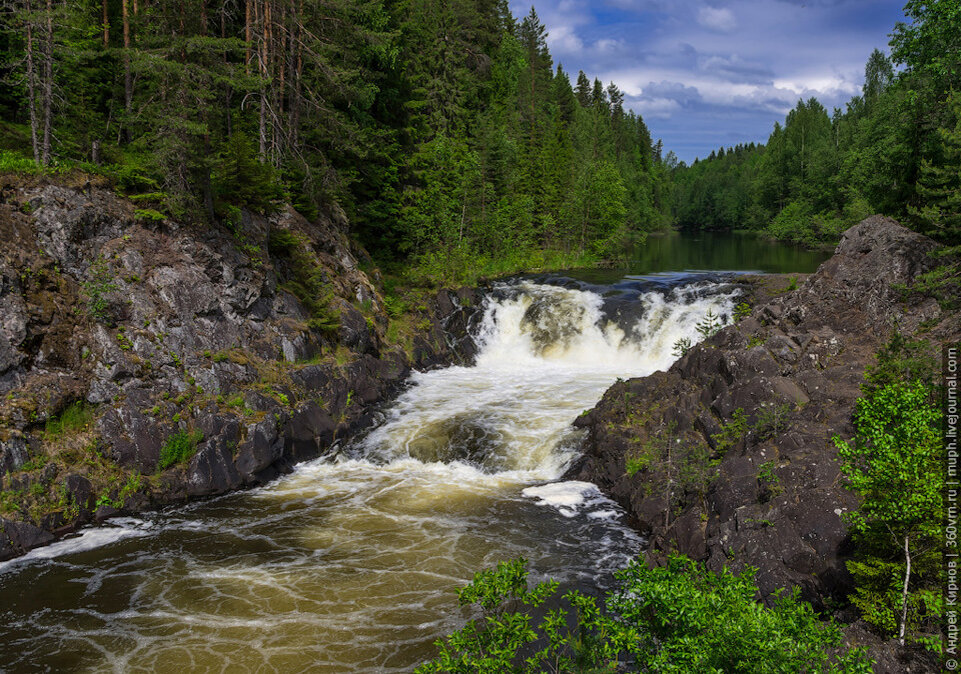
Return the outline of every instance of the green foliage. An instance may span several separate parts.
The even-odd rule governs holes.
[[[439,656],[414,670],[419,674],[434,672],[468,673],[603,672],[622,671],[619,663],[632,662],[632,670],[658,672],[715,672],[755,674],[786,672],[842,672],[867,674],[872,669],[862,650],[841,648],[841,632],[833,623],[821,621],[808,605],[800,601],[798,590],[778,597],[770,608],[757,603],[753,569],[736,576],[725,568],[719,576],[683,556],[672,556],[665,567],[650,568],[638,560],[616,574],[617,585],[602,602],[573,590],[557,598],[558,583],[548,580],[529,590],[525,560],[500,563],[496,569],[481,572],[458,594],[461,605],[475,604],[482,612],[482,620],[470,620],[465,627],[438,643]],[[534,621],[534,610],[543,617]]]
[[[932,391],[932,403],[938,396],[934,388],[940,377],[940,362],[933,354],[933,348],[927,340],[909,340],[900,333],[894,330],[888,342],[881,347],[876,356],[876,363],[866,368],[862,391],[869,396],[882,387],[902,382],[920,381]]]
[[[781,403],[760,407],[757,411],[752,430],[758,440],[762,441],[778,435],[788,428],[790,421],[789,417],[794,406],[788,403]]]
[[[890,215],[952,247],[961,244],[961,178],[957,169],[961,158],[961,74],[961,49],[957,38],[958,6],[954,0],[934,3],[908,2],[904,9],[911,22],[895,24],[891,37],[891,58],[876,49],[867,60],[862,93],[832,115],[815,99],[801,100],[773,130],[765,146],[742,145],[717,151],[690,166],[680,165],[673,173],[675,192],[674,214],[682,227],[693,229],[755,229],[781,239],[813,247],[836,243],[841,232],[874,212]],[[940,292],[946,298],[957,297],[959,266],[953,265]]]
[[[19,153],[8,150],[0,150],[0,173],[10,173],[32,175],[42,173],[42,168],[33,159],[25,157]]]
[[[213,179],[215,191],[218,199],[232,206],[246,208],[259,213],[267,213],[275,210],[279,201],[285,196],[276,178],[272,166],[259,160],[255,146],[248,136],[242,131],[235,131],[225,141],[215,163]]]
[[[273,230],[268,241],[268,249],[274,255],[286,258],[289,262],[289,269],[282,287],[298,298],[309,312],[308,327],[313,330],[330,333],[334,332],[340,327],[340,313],[331,306],[334,295],[327,281],[326,275],[312,251],[309,241],[304,235],[286,230]]]
[[[775,471],[776,467],[776,463],[773,459],[759,464],[757,478],[759,490],[759,501],[764,503],[783,492],[783,488],[780,484],[780,479]]]
[[[181,430],[169,436],[161,448],[160,456],[158,467],[162,470],[185,461],[192,457],[196,453],[197,444],[203,440],[203,435],[199,430],[191,431]]]
[[[734,321],[738,322],[749,316],[750,316],[752,310],[750,305],[744,302],[736,304],[734,311]]]
[[[713,309],[709,308],[704,318],[697,322],[696,327],[697,332],[701,335],[702,339],[706,339],[716,334],[724,325],[719,315],[714,312]]]
[[[715,451],[717,455],[722,456],[728,451],[737,445],[746,435],[748,431],[748,422],[747,417],[742,408],[737,408],[732,415],[731,421],[722,425],[720,432],[711,436],[715,443]]]
[[[153,209],[135,209],[135,217],[142,221],[155,223],[162,222],[167,218],[163,213]]]
[[[0,171],[52,173],[71,167],[105,176],[124,192],[139,197],[139,218],[205,219],[238,230],[242,209],[269,214],[288,202],[309,219],[327,215],[339,227],[344,213],[357,237],[383,261],[408,261],[418,268],[441,266],[446,255],[483,258],[492,269],[506,253],[514,266],[536,260],[536,254],[618,258],[626,243],[669,224],[670,175],[642,117],[624,107],[624,93],[596,82],[582,101],[548,50],[545,26],[534,11],[518,22],[503,2],[414,0],[387,3],[309,0],[250,22],[243,12],[213,11],[163,0],[126,16],[116,1],[94,9],[82,3],[27,6],[18,0],[4,18],[4,71],[12,85],[1,90]],[[34,57],[41,61],[47,17],[54,27],[51,69],[27,77],[25,27],[34,29]],[[34,151],[44,168],[16,153],[34,136],[39,137]],[[51,103],[51,128],[45,134],[41,110]],[[31,97],[23,84],[43,80]],[[251,60],[251,42],[266,51]],[[8,120],[33,121],[35,131]],[[105,44],[102,40],[104,25],[113,27]],[[43,98],[49,82],[53,100]]]
[[[107,506],[116,509],[122,509],[125,505],[127,500],[130,496],[143,490],[146,485],[140,473],[136,471],[129,475],[123,486],[119,490],[113,489],[108,485],[99,493],[95,504],[99,507]],[[112,495],[115,491],[116,497]],[[113,482],[116,483],[116,477]]]
[[[693,346],[691,338],[683,337],[685,338],[680,338],[674,343],[671,354],[678,358],[682,357],[688,353]]]
[[[917,379],[913,382],[889,380],[902,372],[892,364],[902,361],[889,351],[873,373],[864,397],[858,400],[855,413],[856,438],[849,442],[834,438],[848,487],[862,498],[861,506],[846,516],[863,550],[849,567],[858,587],[852,599],[867,620],[890,635],[897,632],[903,643],[906,638],[924,641],[938,648],[941,640],[931,641],[926,637],[937,627],[940,588],[938,551],[943,540],[942,497],[944,482],[940,428],[942,416],[931,386]]]
[[[87,298],[87,313],[95,320],[101,322],[112,322],[107,294],[117,289],[113,274],[107,262],[102,256],[98,256],[91,264],[88,270],[89,279],[83,282],[83,288]]]
[[[45,436],[52,438],[82,431],[88,428],[93,419],[94,410],[83,401],[77,401],[64,409],[58,417],[48,419],[45,424]]]

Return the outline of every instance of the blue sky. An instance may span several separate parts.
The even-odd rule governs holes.
[[[865,63],[873,48],[887,49],[888,36],[897,21],[903,20],[903,0],[741,0],[674,2],[667,0],[536,0],[533,5],[549,32],[548,42],[552,55],[575,79],[578,69],[607,83],[613,80],[626,95],[627,106],[643,115],[654,137],[664,139],[665,151],[672,150],[685,162],[708,155],[714,148],[753,141],[765,142],[775,121],[781,120],[800,98],[815,96],[830,110],[860,93]],[[532,3],[512,1],[510,6],[518,19],[528,14]]]

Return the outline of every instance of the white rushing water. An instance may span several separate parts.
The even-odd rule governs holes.
[[[619,378],[642,376],[672,364],[674,344],[682,338],[698,341],[697,325],[710,310],[719,315],[732,315],[734,292],[713,293],[703,286],[676,289],[667,296],[654,291],[642,295],[642,317],[626,328],[602,314],[602,297],[593,292],[525,282],[511,288],[506,297],[488,303],[478,338],[480,346],[475,365],[413,374],[410,387],[392,406],[387,421],[367,437],[364,446],[370,460],[392,461],[414,458],[426,463],[442,462],[455,472],[467,464],[492,476],[488,479],[527,481],[556,479],[572,457],[571,422],[581,412],[593,406],[607,388]]]
[[[622,521],[622,511],[588,482],[556,482],[576,455],[578,436],[570,422],[593,405],[616,379],[648,374],[672,364],[674,343],[683,338],[698,341],[697,323],[709,312],[731,316],[734,294],[708,283],[640,294],[633,311],[615,318],[605,314],[605,301],[598,293],[530,282],[500,286],[484,306],[475,365],[413,374],[408,388],[385,410],[384,422],[336,458],[311,461],[269,486],[93,532],[0,570],[0,595],[10,599],[0,611],[11,637],[0,644],[0,671],[22,665],[100,671],[231,671],[405,672],[432,653],[431,642],[461,624],[455,592],[479,569],[519,555],[530,559],[533,578],[554,577],[569,585],[594,588],[638,551],[641,541]],[[11,595],[12,588],[43,587],[39,594]]]

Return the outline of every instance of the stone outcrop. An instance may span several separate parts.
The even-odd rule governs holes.
[[[377,282],[361,270],[367,255],[348,240],[344,216],[336,211],[310,223],[291,209],[266,217],[245,214],[233,229],[184,225],[138,207],[106,190],[45,185],[5,185],[0,214],[0,442],[0,559],[13,556],[84,524],[107,516],[263,483],[301,461],[327,452],[370,423],[376,405],[400,385],[412,367],[424,368],[473,356],[467,333],[482,300],[475,291],[443,292],[426,303],[407,348],[387,343],[388,318]],[[186,460],[165,469],[160,463],[162,448],[176,433],[191,437],[196,451]],[[73,407],[90,416],[84,426],[63,434],[47,428]]]
[[[832,436],[852,436],[851,417],[865,368],[895,330],[909,336],[920,332],[934,343],[956,340],[961,331],[956,314],[943,313],[935,299],[903,296],[903,287],[937,263],[927,254],[936,247],[932,241],[877,215],[847,231],[833,256],[798,288],[756,305],[750,315],[693,348],[667,371],[615,384],[595,408],[575,422],[588,430],[583,460],[569,472],[569,477],[593,481],[628,510],[638,527],[649,536],[648,560],[656,564],[672,550],[706,562],[710,569],[756,567],[759,587],[765,596],[796,585],[817,608],[848,593],[850,579],[844,563],[852,545],[842,515],[858,505],[854,496],[842,486]],[[744,431],[726,436],[721,431],[734,428],[736,410],[745,412]]]

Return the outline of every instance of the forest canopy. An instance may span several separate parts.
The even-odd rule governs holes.
[[[668,225],[667,170],[641,116],[625,109],[621,90],[580,73],[573,80],[549,54],[546,30],[533,8],[521,21],[514,18],[503,0],[12,0],[1,15],[3,68],[0,103],[4,121],[0,141],[8,165],[25,154],[39,165],[77,165],[112,176],[122,190],[171,212],[229,224],[243,207],[264,212],[287,199],[309,218],[334,203],[346,211],[356,236],[381,259],[462,259],[516,255],[547,249],[569,255],[607,256],[638,234]]]

